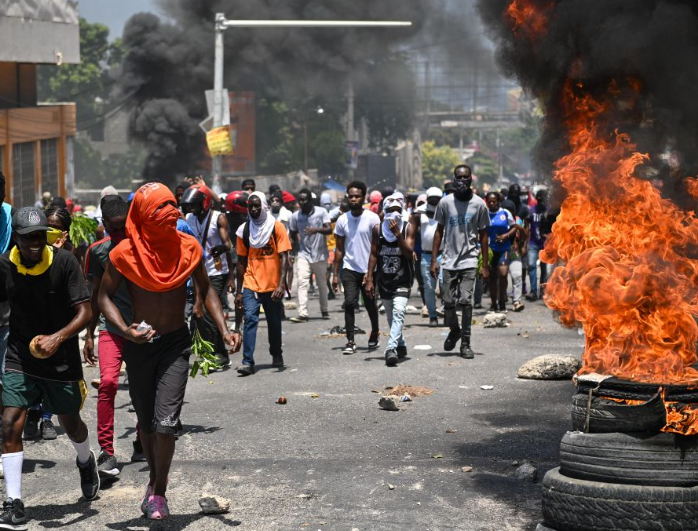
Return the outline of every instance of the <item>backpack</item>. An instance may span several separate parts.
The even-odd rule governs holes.
[[[243,243],[245,247],[249,253],[250,245],[250,233],[249,222],[246,222],[243,229]],[[276,235],[275,234],[276,225],[275,224],[271,234],[270,239],[275,239]]]

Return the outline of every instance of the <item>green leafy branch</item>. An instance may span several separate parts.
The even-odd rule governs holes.
[[[198,329],[194,332],[192,344],[192,353],[196,357],[189,375],[194,379],[199,372],[206,378],[211,370],[217,370],[222,367],[214,353],[215,352],[214,345],[210,342],[203,340]]]
[[[95,234],[98,227],[97,221],[81,214],[75,214],[72,219],[69,234],[70,240],[74,246],[78,247],[82,245],[91,245],[95,240]]]

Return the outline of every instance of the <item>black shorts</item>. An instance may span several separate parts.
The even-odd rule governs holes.
[[[129,380],[129,391],[141,429],[148,433],[155,432],[174,435],[181,413],[189,372],[189,358],[191,354],[191,338],[188,329],[184,327],[176,331],[160,336],[151,343],[139,345],[129,341],[125,342],[123,356]]]

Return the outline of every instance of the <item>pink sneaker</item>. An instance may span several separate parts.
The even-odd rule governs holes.
[[[147,506],[149,499],[152,495],[153,494],[153,490],[152,486],[148,483],[147,488],[145,494],[140,505],[141,512],[145,515],[147,512]]]
[[[166,519],[169,515],[169,510],[166,498],[158,495],[151,495],[148,501],[145,514],[148,519],[155,520],[161,520]]]

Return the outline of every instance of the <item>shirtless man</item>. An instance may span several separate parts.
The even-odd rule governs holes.
[[[223,316],[220,300],[210,285],[202,259],[202,248],[195,238],[177,231],[176,224],[179,214],[173,194],[162,184],[150,183],[141,187],[135,194],[126,224],[127,238],[113,249],[102,279],[99,294],[99,306],[106,319],[117,328],[126,340],[123,356],[127,366],[132,401],[139,420],[141,438],[150,470],[150,479],[140,509],[149,519],[158,520],[168,517],[169,511],[165,496],[168,475],[175,448],[175,432],[181,411],[188,377],[191,339],[184,321],[187,279],[192,276],[207,311],[212,317],[224,339],[236,352],[240,347],[240,334],[229,332]],[[122,280],[126,282],[133,307],[133,323],[125,323],[113,299]],[[138,325],[144,321],[151,327]]]

